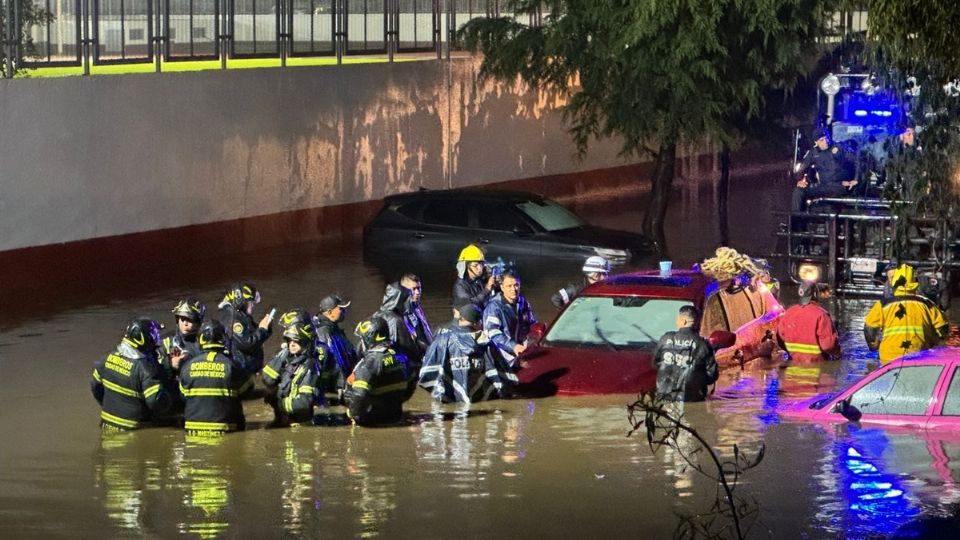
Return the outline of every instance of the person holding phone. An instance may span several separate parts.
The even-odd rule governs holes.
[[[227,291],[219,306],[221,313],[221,319],[227,331],[227,338],[232,358],[242,366],[244,370],[252,375],[260,372],[264,364],[264,356],[263,345],[272,334],[273,320],[275,309],[261,319],[258,325],[254,323],[253,314],[256,306],[260,301],[259,291],[250,282],[237,282]]]

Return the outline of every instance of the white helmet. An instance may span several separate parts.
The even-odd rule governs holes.
[[[598,273],[609,273],[611,268],[610,263],[602,257],[598,256],[592,256],[585,260],[582,270],[585,274]]]

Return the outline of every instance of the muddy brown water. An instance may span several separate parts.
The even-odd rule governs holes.
[[[166,537],[489,538],[502,537],[669,538],[683,516],[707,513],[717,496],[717,483],[696,472],[675,450],[651,451],[642,432],[629,437],[626,406],[633,396],[558,397],[478,403],[468,409],[434,405],[422,390],[407,404],[404,425],[366,430],[345,424],[341,407],[320,410],[317,427],[267,429],[271,414],[261,401],[245,402],[249,430],[217,439],[193,439],[174,428],[147,429],[136,433],[100,435],[97,407],[88,387],[92,363],[116,344],[118,333],[130,317],[143,313],[167,322],[175,297],[193,293],[212,305],[231,278],[248,277],[260,287],[266,306],[315,308],[320,296],[336,289],[354,301],[348,324],[375,309],[383,290],[384,272],[363,263],[358,246],[298,246],[252,255],[249,262],[216,261],[174,274],[156,289],[116,288],[117,277],[82,284],[88,295],[51,305],[41,317],[6,314],[0,336],[0,532],[3,537]],[[842,425],[833,427],[783,421],[776,412],[786,402],[851,383],[866,372],[870,360],[859,331],[869,300],[834,305],[844,337],[846,355],[841,363],[788,370],[759,366],[724,373],[713,400],[685,406],[686,419],[726,458],[767,448],[763,461],[743,476],[736,492],[758,509],[751,538],[861,538],[890,536],[902,524],[951,513],[960,500],[960,443],[940,436]],[[770,174],[741,174],[732,195],[731,232],[734,245],[754,254],[770,251],[776,220],[768,210],[785,202],[784,187],[769,181]],[[671,244],[678,266],[703,257],[716,245],[716,194],[709,184],[701,190],[685,186],[670,212]],[[629,193],[565,202],[598,224],[637,229],[643,195]],[[447,320],[453,254],[438,254],[437,271],[426,272],[425,307],[435,327]],[[547,299],[556,288],[577,277],[566,271],[525,277],[524,288],[539,318],[549,320],[554,312]],[[265,348],[275,352],[279,340],[273,338]],[[245,274],[226,277],[232,267]]]

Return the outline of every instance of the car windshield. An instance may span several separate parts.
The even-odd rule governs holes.
[[[549,200],[541,200],[539,201],[529,201],[517,204],[516,207],[539,225],[546,231],[550,232],[581,227],[585,225],[585,222],[577,216],[561,206]]]
[[[620,348],[652,348],[666,332],[676,330],[676,317],[680,307],[692,303],[685,300],[648,298],[632,296],[618,297],[602,297],[582,296],[574,299],[549,331],[545,339],[546,345],[601,346]]]

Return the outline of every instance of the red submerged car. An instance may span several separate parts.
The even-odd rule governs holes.
[[[652,352],[661,335],[676,329],[675,322],[679,307],[692,304],[702,311],[701,335],[707,336],[717,350],[716,357],[721,368],[738,365],[773,352],[777,322],[784,309],[764,284],[741,285],[722,284],[696,270],[674,270],[665,275],[652,271],[613,276],[588,287],[566,307],[549,327],[537,324],[531,333],[531,345],[521,358],[520,389],[525,395],[635,393],[651,390],[655,388],[656,370],[652,363]]]

